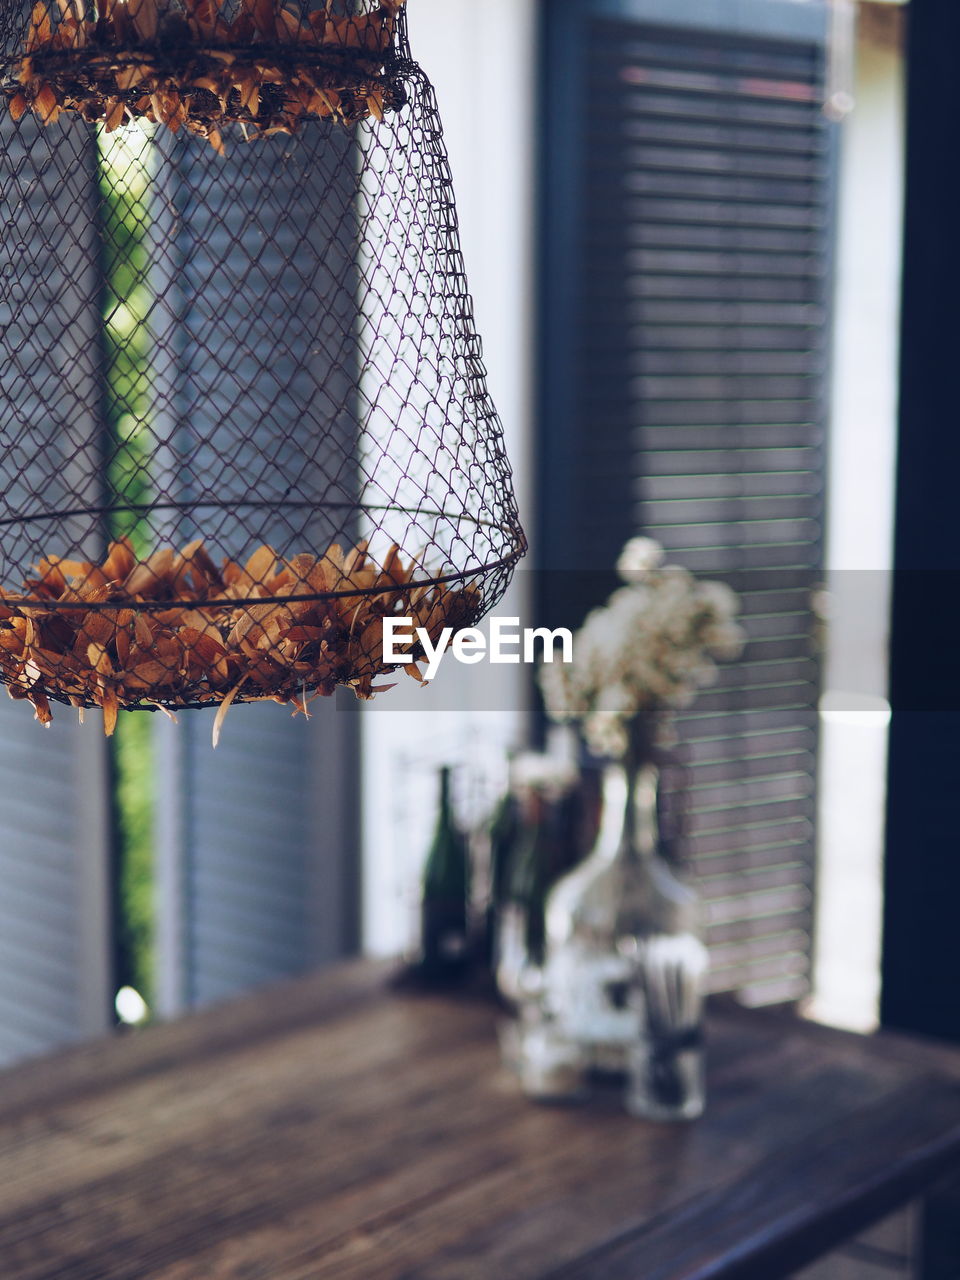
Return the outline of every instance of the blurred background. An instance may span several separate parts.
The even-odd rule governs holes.
[[[506,430],[532,553],[497,614],[572,627],[610,592],[618,550],[636,532],[657,538],[675,564],[740,583],[748,649],[681,719],[688,799],[684,848],[705,902],[714,986],[752,1004],[798,1002],[810,1016],[865,1031],[880,1018],[889,595],[893,547],[904,154],[905,7],[893,0],[487,0],[408,0],[412,50],[436,85],[455,180],[464,252],[494,398]],[[208,716],[123,715],[116,738],[104,741],[98,717],[41,731],[23,704],[0,702],[0,1063],[8,1064],[129,1022],[172,1016],[361,950],[396,955],[415,944],[421,869],[437,814],[437,768],[452,764],[460,821],[481,827],[506,784],[508,753],[542,741],[532,673],[529,667],[457,668],[449,661],[431,690],[399,689],[362,708],[347,693],[295,722],[278,706],[235,707],[214,754]],[[108,217],[135,220],[142,191],[120,188]],[[98,163],[123,171],[123,147],[104,138]]]

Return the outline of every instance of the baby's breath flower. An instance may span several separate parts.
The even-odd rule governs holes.
[[[745,637],[736,622],[738,601],[735,593],[722,582],[699,582],[683,567],[663,564],[663,548],[651,538],[634,538],[626,544],[616,566],[626,585],[615,590],[605,605],[590,612],[574,639],[573,662],[546,664],[540,670],[540,685],[548,715],[556,722],[577,721],[591,750],[600,755],[622,756],[628,748],[631,722],[642,716],[662,720],[664,712],[691,704],[698,689],[717,680],[716,660],[728,660],[740,655]]]
[[[617,562],[617,571],[622,580],[628,583],[642,579],[647,572],[658,567],[663,561],[663,549],[655,540],[644,537],[635,537],[626,543]]]

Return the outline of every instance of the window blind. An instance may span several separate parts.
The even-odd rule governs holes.
[[[59,708],[54,727],[44,732],[34,721],[29,703],[14,704],[0,689],[0,1065],[106,1028],[110,1015],[109,870],[110,846],[106,751],[98,715],[81,730],[71,709]],[[0,512],[9,519],[32,514],[37,481],[36,448],[59,460],[64,499],[87,490],[91,507],[98,505],[102,425],[89,407],[96,404],[101,352],[98,339],[101,298],[97,248],[95,143],[92,129],[76,121],[47,130],[27,120],[15,131],[5,111],[0,116],[0,152],[4,171],[0,183],[0,274],[4,285],[0,311],[0,411],[10,445],[0,453]],[[44,403],[24,392],[26,374],[35,378],[35,337],[40,328],[55,330],[59,360],[49,368]],[[35,525],[30,537],[0,527],[12,561],[32,562],[45,533]],[[50,148],[66,148],[78,161],[70,182],[53,181]],[[39,211],[48,211],[50,236],[21,237],[16,230],[24,221],[36,226]],[[97,540],[97,523],[78,524],[77,537]],[[46,490],[43,502],[55,509],[58,496]],[[1,584],[16,591],[20,582]]]
[[[551,35],[546,74],[550,129],[544,158],[546,339],[543,358],[544,507],[540,532],[546,567],[602,572],[546,575],[543,606],[551,617],[601,601],[613,583],[608,571],[626,537],[642,531],[663,543],[671,561],[730,582],[741,594],[748,648],[681,717],[685,854],[696,872],[705,902],[714,985],[755,1003],[795,999],[808,989],[812,902],[818,678],[813,594],[821,567],[833,139],[821,110],[823,74],[822,14],[815,5],[797,31],[795,6],[773,0],[751,8],[763,21],[755,32],[670,24],[670,6],[642,3],[643,20],[632,20],[625,2],[577,6]]]

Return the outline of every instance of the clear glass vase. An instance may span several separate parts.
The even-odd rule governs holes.
[[[654,764],[629,762],[608,764],[604,774],[602,820],[596,843],[588,859],[556,884],[547,899],[543,1001],[545,1014],[565,1042],[579,1045],[593,1066],[626,1074],[626,1105],[631,1114],[659,1119],[689,1118],[701,1113],[704,1103],[702,1031],[703,985],[708,959],[699,935],[699,899],[658,854],[657,799],[658,772]]]

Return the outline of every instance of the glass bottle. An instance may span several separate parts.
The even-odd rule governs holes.
[[[546,798],[537,788],[527,786],[520,789],[518,800],[521,821],[510,861],[505,870],[506,886],[501,893],[497,930],[497,985],[502,995],[516,1007],[539,992],[539,972],[543,956],[543,912],[546,866],[549,853],[547,822],[549,808]]]
[[[671,1119],[699,1114],[703,1106],[702,1055],[699,1044],[706,951],[699,939],[698,900],[693,890],[681,882],[658,854],[656,767],[611,763],[604,772],[601,823],[595,846],[587,860],[559,881],[550,892],[546,907],[546,954],[543,998],[548,1013],[568,1038],[582,1045],[595,1065],[628,1073],[627,1105],[632,1114]]]
[[[450,788],[451,768],[443,767],[440,771],[440,800],[437,824],[424,868],[421,907],[421,946],[420,973],[428,980],[442,982],[461,978],[467,970],[469,959],[468,908],[470,893],[470,865],[468,840],[456,823],[453,813]]]
[[[481,952],[483,962],[491,971],[496,969],[498,950],[498,919],[507,899],[511,861],[521,832],[519,806],[513,790],[508,788],[495,807],[487,829],[488,897],[485,908]]]
[[[515,757],[513,775],[516,825],[509,856],[497,878],[498,923],[497,982],[502,995],[515,1004],[520,996],[518,981],[528,990],[531,979],[542,967],[544,948],[544,907],[550,886],[582,857],[579,775],[568,761],[530,751]]]
[[[531,963],[539,967],[543,963],[545,929],[544,922],[544,905],[554,853],[555,804],[541,791],[534,789],[527,794],[527,818],[524,835],[518,846],[511,877],[509,894],[511,901],[519,906],[523,919],[523,937],[525,949]]]
[[[500,961],[497,974],[500,990],[514,1006],[515,1017],[508,1026],[501,1027],[501,1048],[505,1062],[517,1072],[525,1095],[541,1102],[579,1102],[588,1097],[585,1056],[582,1046],[571,1038],[546,1007],[543,1000],[543,965],[545,945],[544,911],[547,894],[558,875],[568,870],[575,855],[575,794],[567,785],[569,778],[544,774],[537,784],[521,791],[525,823],[513,863],[508,899],[500,915]]]
[[[535,789],[528,794],[526,837],[519,847],[511,881],[511,898],[504,915],[505,929],[503,963],[508,970],[512,962],[517,975],[513,997],[516,1010],[515,1064],[525,1096],[541,1102],[574,1102],[586,1099],[586,1058],[582,1046],[568,1034],[544,1002],[543,967],[545,952],[545,905],[549,888],[555,879],[559,861],[565,851],[561,835],[564,796],[551,796]]]

